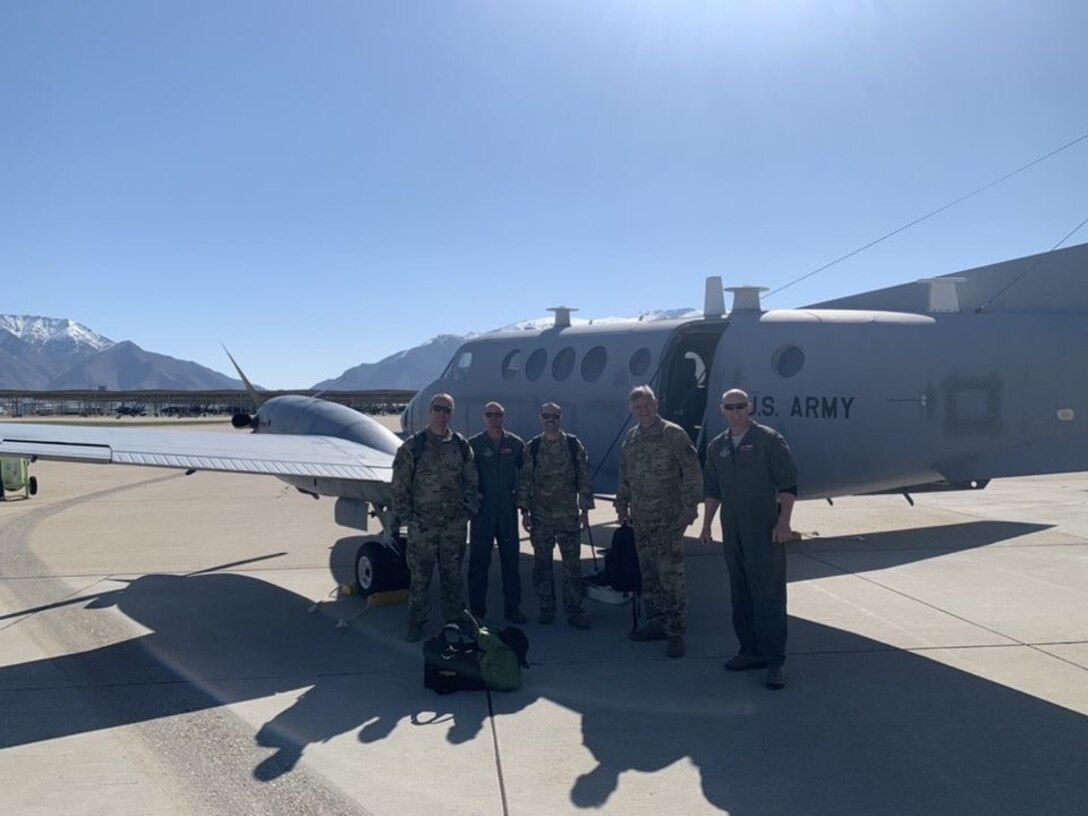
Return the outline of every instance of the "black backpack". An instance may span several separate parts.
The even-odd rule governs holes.
[[[604,578],[608,586],[617,591],[637,593],[641,592],[641,576],[633,529],[629,524],[623,524],[615,530],[610,547],[605,554]]]

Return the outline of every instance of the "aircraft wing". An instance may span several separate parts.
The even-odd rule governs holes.
[[[260,474],[386,482],[390,482],[393,456],[353,441],[327,436],[246,433],[242,434],[143,428],[113,428],[52,424],[0,423],[0,455],[104,464],[119,464]]]

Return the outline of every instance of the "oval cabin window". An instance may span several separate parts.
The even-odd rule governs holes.
[[[575,359],[575,353],[572,347],[566,347],[556,354],[552,364],[552,373],[555,380],[560,381],[566,380],[572,372]]]
[[[540,378],[546,365],[547,359],[547,352],[543,349],[537,349],[527,358],[525,370],[526,376],[530,381],[535,381]]]
[[[587,382],[592,382],[597,380],[603,372],[607,361],[607,352],[603,346],[595,346],[589,350],[583,359],[581,367],[581,372],[583,379]]]

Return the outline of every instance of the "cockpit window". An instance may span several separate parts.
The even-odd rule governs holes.
[[[501,372],[503,379],[508,380],[514,379],[517,375],[521,366],[521,354],[520,350],[513,350],[506,355],[502,363]]]
[[[471,351],[463,349],[458,351],[449,365],[443,375],[443,379],[447,379],[460,380],[467,376],[471,366],[473,356]]]

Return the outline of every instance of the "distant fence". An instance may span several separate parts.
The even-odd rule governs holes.
[[[256,410],[247,391],[239,390],[192,391],[168,390],[108,391],[95,390],[34,391],[0,390],[0,414],[8,416],[119,416],[128,415],[151,416],[187,416],[230,415],[236,413],[251,413]],[[319,396],[323,399],[343,404],[365,413],[378,414],[400,414],[415,394],[414,390],[325,391],[308,390],[260,391],[263,398],[287,395]]]

